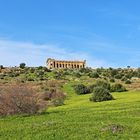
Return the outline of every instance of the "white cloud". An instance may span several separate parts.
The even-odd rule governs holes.
[[[90,56],[89,55],[88,53],[79,51],[71,51],[67,48],[63,48],[60,46],[49,44],[36,44],[29,42],[25,42],[13,41],[4,39],[0,39],[0,64],[2,64],[6,66],[13,66],[18,65],[22,62],[24,62],[29,66],[33,66],[46,65],[46,59],[50,57],[52,58],[64,60],[85,60],[83,59],[87,60],[87,65],[89,66],[98,67],[98,66],[100,67],[106,64],[105,63],[105,62],[101,60],[98,60]]]
[[[25,42],[15,41],[4,39],[0,39],[0,64],[4,65],[5,66],[18,66],[21,62],[25,62],[28,66],[35,66],[46,65],[46,59],[49,58],[53,58],[63,60],[87,60],[87,66],[96,68],[99,67],[113,67],[114,65],[114,63],[112,62],[108,62],[105,60],[101,58],[95,58],[93,54],[92,56],[91,51],[89,54],[89,51],[84,51],[76,49],[73,51],[68,48],[65,47],[65,48],[59,45],[53,44],[37,44],[29,42]],[[98,44],[99,46],[104,46],[102,43],[100,45]],[[101,47],[97,48],[99,49]],[[109,45],[104,45],[107,46]]]

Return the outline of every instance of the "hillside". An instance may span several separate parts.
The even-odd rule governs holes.
[[[41,77],[35,77],[35,72],[31,73],[22,73],[17,76],[9,77],[5,74],[4,78],[1,79],[1,87],[3,87],[14,84],[21,80],[21,84],[26,84],[35,88],[35,89],[39,89],[40,85],[44,85],[48,86],[47,81],[55,80],[57,84],[56,88],[60,87],[63,92],[67,93],[67,97],[64,103],[64,105],[56,107],[51,107],[42,114],[32,115],[17,115],[4,117],[0,117],[0,139],[4,140],[7,139],[11,140],[18,139],[28,140],[29,139],[40,140],[38,139],[59,140],[75,140],[91,140],[95,139],[106,140],[124,139],[126,140],[130,139],[139,140],[140,134],[140,128],[139,124],[140,116],[140,100],[139,81],[139,77],[135,81],[133,75],[130,79],[132,83],[130,84],[126,84],[122,80],[114,78],[116,76],[109,77],[107,76],[102,76],[109,73],[104,70],[99,73],[99,78],[93,78],[88,76],[88,73],[91,73],[93,71],[83,72],[79,72],[80,78],[77,72],[71,71],[72,75],[63,72],[57,73],[53,71],[48,73],[47,71],[43,73],[43,78],[47,75],[47,79],[36,80]],[[126,92],[115,92],[111,93],[115,99],[111,101],[97,102],[90,102],[89,98],[91,94],[80,95],[76,95],[74,90],[73,85],[78,83],[82,83],[86,85],[89,85],[100,79],[104,79],[106,77],[106,82],[113,77],[116,83],[120,82],[127,87],[128,91]],[[33,80],[22,81],[27,75],[31,75]]]
[[[140,92],[127,92],[122,93],[112,93],[116,99],[115,101],[111,101],[99,103],[95,103],[89,102],[88,98],[90,95],[79,96],[75,96],[66,101],[64,106],[62,106],[55,108],[51,108],[45,113],[41,115],[29,116],[18,116],[2,118],[0,120],[0,138],[4,140],[5,139],[21,139],[25,140],[30,139],[55,139],[55,140],[59,139],[63,140],[67,139],[70,140],[75,139],[79,140],[84,139],[84,140],[97,139],[133,139],[138,140],[140,136],[140,129],[139,124],[140,114]]]

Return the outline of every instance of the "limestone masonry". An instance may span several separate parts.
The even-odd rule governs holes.
[[[82,61],[67,61],[57,60],[49,58],[47,60],[47,67],[50,69],[66,69],[64,68],[69,69],[76,69],[85,68],[86,62],[86,60]]]

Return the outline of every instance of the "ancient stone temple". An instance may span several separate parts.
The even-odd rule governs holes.
[[[57,60],[49,58],[47,60],[47,67],[50,69],[77,69],[84,68],[86,64],[86,60],[82,61],[67,61]]]

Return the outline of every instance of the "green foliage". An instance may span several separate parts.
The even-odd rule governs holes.
[[[89,77],[94,78],[99,78],[99,74],[96,72],[91,72],[90,74],[89,72]]]
[[[133,83],[129,80],[126,80],[125,83],[126,84],[130,84]]]
[[[97,88],[97,85],[95,84],[91,84],[93,85],[89,85],[88,88],[90,92],[91,94],[96,86]]]
[[[74,85],[74,89],[76,93],[76,94],[81,95],[82,94],[86,94],[90,92],[90,91],[86,86],[82,84],[77,84],[79,85]]]
[[[86,140],[90,140],[94,139],[103,140],[107,139],[112,140],[116,139],[117,140],[128,140],[130,139],[139,140],[140,132],[140,126],[138,122],[139,118],[140,106],[140,96],[139,91],[134,91],[122,93],[120,94],[116,93],[112,93],[114,98],[117,100],[113,100],[108,102],[95,103],[97,102],[89,102],[89,97],[92,95],[88,94],[81,96],[75,96],[72,85],[73,85],[73,81],[65,84],[63,90],[67,93],[68,97],[66,101],[64,106],[52,107],[45,112],[40,115],[35,115],[29,116],[25,115],[21,116],[1,117],[0,120],[0,139],[5,140],[12,140],[27,139],[39,140],[37,139],[59,140],[82,140],[82,139]]]
[[[114,77],[113,79],[112,77],[110,80],[111,83],[114,83],[115,81]]]
[[[125,75],[126,78],[131,79],[133,77],[133,73],[129,73]]]
[[[58,91],[54,89],[53,90],[45,92],[44,94],[44,98],[46,101],[50,101],[51,105],[54,106],[59,106],[64,105],[64,102],[66,98],[66,94],[62,92]]]
[[[92,96],[90,99],[90,101],[99,102],[110,100],[113,100],[113,96],[108,92],[110,91],[102,87],[97,87],[95,88],[94,88]]]
[[[4,76],[2,75],[0,75],[0,79],[3,80],[4,78]]]
[[[4,69],[4,66],[2,65],[0,65],[0,69]]]
[[[127,79],[124,75],[121,80],[122,81],[126,81]]]
[[[25,80],[30,81],[34,81],[36,80],[32,77],[27,77],[27,79]]]
[[[35,72],[35,68],[31,68],[29,69],[30,73],[34,73]]]
[[[121,79],[123,76],[123,74],[118,74],[114,76],[114,78],[119,79]]]
[[[116,83],[117,84],[113,84],[111,87],[111,92],[122,92],[126,91],[126,89],[122,84]]]
[[[82,73],[89,73],[93,71],[89,68],[81,68],[79,71]]]
[[[20,66],[18,66],[22,69],[24,69],[26,65],[25,63],[20,63]]]
[[[103,80],[97,80],[96,85],[98,87],[102,87],[106,89],[110,90],[110,83]]]
[[[89,88],[90,92],[93,92],[94,88],[99,87],[101,87],[105,89],[110,90],[110,83],[105,81],[106,80],[97,80],[95,84],[92,84],[88,86],[88,90]]]
[[[43,76],[44,75],[44,71],[41,71],[41,70],[37,72],[38,77],[39,76]]]
[[[80,72],[74,72],[74,74],[73,75],[78,78],[82,77],[81,76]]]
[[[64,78],[64,76],[62,72],[55,72],[54,75],[54,79],[60,80]]]
[[[116,69],[114,69],[110,68],[110,73],[112,77],[113,77],[118,74],[118,70]]]

